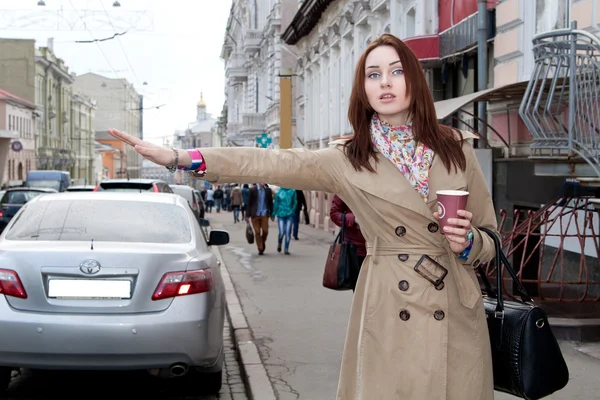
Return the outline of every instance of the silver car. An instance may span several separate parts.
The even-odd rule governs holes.
[[[32,199],[16,214],[0,237],[0,393],[6,388],[12,368],[46,369],[143,369],[163,377],[179,377],[191,372],[200,373],[203,392],[217,393],[221,387],[225,301],[225,291],[217,260],[209,246],[226,244],[230,239],[226,232],[212,230],[207,240],[185,199],[178,195],[161,193],[93,192],[74,192],[47,195]]]

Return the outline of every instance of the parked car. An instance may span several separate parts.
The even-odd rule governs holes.
[[[30,200],[42,194],[52,193],[56,193],[57,191],[53,189],[39,188],[32,188],[20,187],[18,188],[13,188],[6,190],[0,200],[0,232],[2,232],[9,222],[21,208],[25,204]]]
[[[183,185],[171,184],[169,186],[174,193],[180,195],[185,199],[186,199],[190,207],[194,213],[198,218],[204,218],[204,204],[201,197],[200,193],[198,191],[187,185]]]
[[[185,200],[179,195],[160,193],[74,193],[46,194],[33,199],[20,210],[0,236],[0,379],[0,384],[5,388],[14,368],[86,370],[146,370],[161,377],[178,378],[190,373],[194,379],[181,381],[206,392],[217,393],[221,386],[224,353],[223,342],[225,307],[225,291],[218,261],[209,247],[229,243],[228,232],[212,230],[207,238]]]
[[[167,182],[161,180],[149,179],[113,179],[109,180],[105,180],[99,183],[93,191],[131,191],[140,192],[144,191],[168,193],[173,193]]]
[[[90,191],[94,191],[95,187],[96,186],[90,185],[75,185],[73,186],[69,186],[66,191],[69,192],[73,192]]]

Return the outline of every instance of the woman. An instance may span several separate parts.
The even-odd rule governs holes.
[[[231,192],[230,199],[231,197],[231,206],[233,211],[234,223],[240,222],[239,213],[240,215],[240,209],[243,203],[243,197],[242,192],[238,184],[234,184],[234,186]]]
[[[338,195],[334,195],[330,211],[330,217],[334,224],[340,227],[344,224],[345,230],[345,239],[356,246],[356,250],[359,266],[363,263],[367,253],[366,248],[366,243],[359,226],[353,213]]]
[[[145,158],[174,170],[177,164],[193,170],[195,175],[211,182],[245,182],[262,181],[293,188],[338,193],[355,213],[367,243],[367,256],[361,270],[353,300],[337,392],[337,400],[466,400],[492,400],[494,396],[490,346],[480,289],[473,268],[494,256],[492,239],[480,232],[478,227],[498,228],[491,198],[471,144],[466,139],[477,138],[473,134],[438,125],[432,97],[419,61],[406,45],[394,36],[386,34],[372,42],[358,60],[348,113],[354,134],[350,139],[333,143],[330,148],[312,151],[302,149],[274,150],[235,147],[182,150],[174,150],[156,146],[115,130],[109,131],[111,135],[133,146]],[[444,232],[439,231],[436,192],[443,189],[462,189],[470,192],[466,207]],[[434,287],[430,274],[439,279],[445,269],[448,274]]]
[[[289,249],[293,219],[297,204],[296,189],[280,188],[274,197],[273,214],[272,218],[277,217],[279,230],[277,251],[281,253],[283,240],[285,237],[284,250],[284,254],[290,255]]]
[[[244,184],[241,191],[242,191],[242,195],[243,203],[241,208],[242,212],[242,218],[246,220],[247,215],[246,215],[248,200],[249,190],[249,186],[248,184]]]

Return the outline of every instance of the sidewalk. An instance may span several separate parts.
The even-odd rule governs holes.
[[[276,253],[277,227],[271,223],[266,255],[259,257],[256,253],[256,246],[247,244],[244,234],[245,224],[233,224],[231,213],[209,214],[213,229],[224,229],[229,231],[231,238],[230,245],[221,248],[223,260],[237,292],[236,297],[241,306],[242,316],[249,338],[260,355],[260,360],[273,388],[273,397],[260,397],[251,392],[250,397],[259,400],[276,398],[283,400],[292,399],[325,400],[334,399],[344,338],[352,293],[334,292],[321,287],[323,261],[330,242],[334,239],[333,235],[304,225],[300,226],[300,240],[291,243],[291,257]],[[581,400],[600,399],[600,343],[589,343],[561,342],[561,347],[570,369],[571,380],[564,390],[546,398],[550,400]],[[507,400],[516,398],[505,394],[497,393],[496,400]]]

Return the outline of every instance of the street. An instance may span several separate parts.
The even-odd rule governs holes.
[[[247,400],[245,389],[236,360],[230,334],[229,326],[226,319],[224,344],[226,348],[225,367],[223,374],[223,385],[219,396],[203,395],[197,379],[192,374],[189,380],[160,381],[152,377],[144,371],[136,372],[105,372],[87,371],[83,372],[45,371],[20,371],[12,380],[6,400],[84,399],[101,398],[120,399],[124,398],[174,400]]]
[[[235,224],[231,213],[213,214],[207,214],[213,228],[229,230],[230,244],[220,249],[237,291],[241,303],[278,398],[282,400],[302,399],[311,400],[329,400],[335,398],[339,369],[352,293],[327,290],[321,285],[324,262],[329,245],[334,236],[302,224],[298,241],[292,240],[289,256],[276,253],[277,225],[271,221],[265,256],[258,256],[255,244],[249,245],[245,238],[245,223]],[[565,389],[546,398],[550,400],[583,400],[598,399],[600,368],[600,355],[597,344],[580,345],[576,343],[562,342],[561,346],[570,369],[571,380]],[[516,397],[498,393],[495,400],[510,400]],[[594,349],[586,354],[578,349],[583,346]]]

